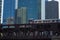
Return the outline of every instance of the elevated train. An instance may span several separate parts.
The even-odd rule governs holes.
[[[0,25],[1,27],[3,27],[3,26],[8,26],[8,28],[1,28],[1,30],[0,30],[0,39],[35,39],[36,38],[36,39],[51,39],[51,37],[53,37],[53,36],[60,36],[60,23],[57,22],[60,22],[60,20],[59,19],[46,19],[46,20],[29,20],[29,22],[30,24],[10,24],[10,25]],[[11,27],[14,26],[15,28],[9,28]],[[44,24],[44,23],[49,23],[49,24]],[[40,23],[42,23],[41,25]],[[51,25],[50,23],[52,23]],[[57,23],[58,23],[58,24]],[[43,24],[43,25],[42,24]]]
[[[59,23],[60,21],[60,19],[46,19],[44,20],[38,19],[36,20],[29,20],[29,23],[32,24],[36,24],[47,23]]]

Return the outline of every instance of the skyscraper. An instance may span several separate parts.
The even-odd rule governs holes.
[[[15,0],[4,0],[4,4],[3,11],[3,24],[6,24],[7,20],[6,22],[7,18],[14,17],[15,16],[14,12],[15,14]]]
[[[0,0],[0,24],[1,22],[1,13],[2,9],[1,11],[2,5],[2,0]]]
[[[4,22],[3,21],[3,10],[4,0],[0,0],[0,23]]]
[[[58,2],[53,0],[51,1],[46,1],[45,9],[46,7],[45,11],[46,15],[45,13],[45,18],[48,19],[59,19],[58,7]]]
[[[27,8],[26,7],[22,7],[17,9],[16,21],[17,24],[26,24],[27,22]]]
[[[29,20],[30,18],[33,18],[33,19],[38,19],[38,14],[39,13],[38,10],[42,11],[39,8],[40,6],[39,5],[41,4],[41,0],[18,0],[18,8],[20,8],[20,7],[27,7],[27,15],[28,15],[28,18],[27,18]],[[40,2],[40,3],[39,3]],[[41,12],[40,12],[41,13]],[[41,15],[41,14],[40,14]]]

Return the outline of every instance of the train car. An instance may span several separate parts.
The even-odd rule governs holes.
[[[47,19],[43,20],[39,19],[37,20],[30,20],[29,23],[32,24],[32,23],[35,24],[46,23],[56,23],[60,22],[60,20],[58,19]]]

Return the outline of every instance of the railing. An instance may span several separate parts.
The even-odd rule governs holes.
[[[60,34],[60,23],[43,23],[39,24],[12,24],[2,25],[1,23],[0,28],[0,38],[3,39],[47,39],[48,37],[50,40],[52,36],[59,36]],[[4,28],[5,27],[7,28]]]

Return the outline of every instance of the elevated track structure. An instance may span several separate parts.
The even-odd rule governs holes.
[[[48,40],[52,40],[50,39],[54,36],[60,36],[60,23],[56,22],[57,23],[46,23],[34,24],[5,24],[7,25],[0,24],[0,39],[41,39],[44,40],[42,39],[46,40],[44,39]],[[5,27],[7,28],[4,28]]]

